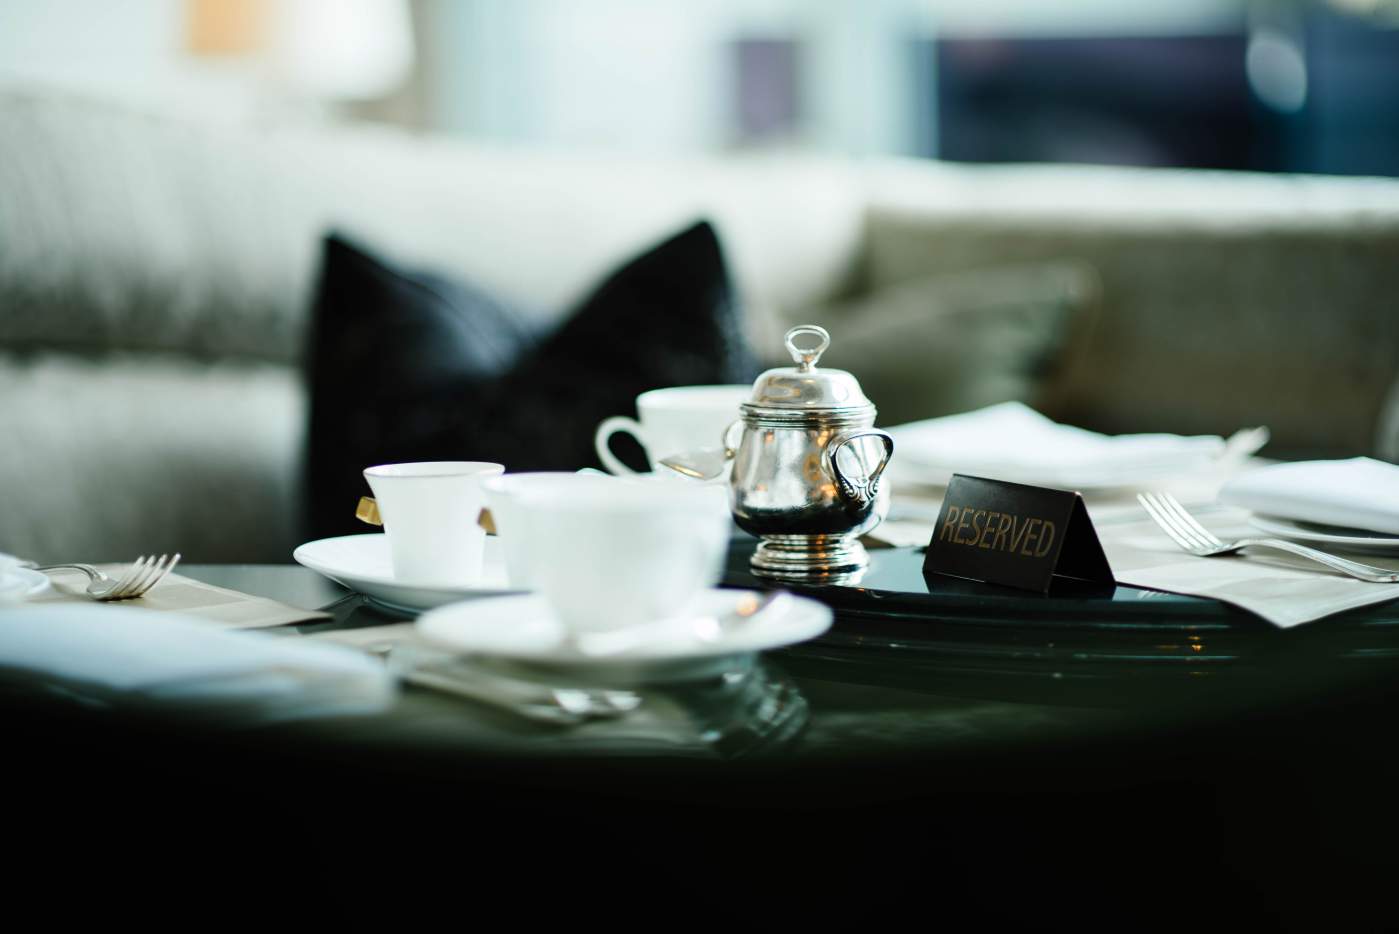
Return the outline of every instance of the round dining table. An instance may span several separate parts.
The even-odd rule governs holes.
[[[794,588],[832,607],[833,627],[815,640],[764,653],[704,681],[629,686],[641,698],[635,714],[558,727],[450,693],[407,685],[387,712],[235,729],[165,713],[97,710],[58,695],[6,690],[11,806],[143,824],[163,815],[225,833],[268,819],[281,828],[261,861],[350,885],[358,874],[444,878],[453,862],[426,861],[416,848],[510,861],[538,891],[599,874],[626,852],[624,877],[670,884],[682,901],[696,897],[694,886],[771,888],[808,907],[841,892],[871,906],[912,895],[931,918],[970,908],[981,919],[1045,919],[1066,908],[1079,922],[1188,921],[1198,914],[1256,929],[1287,929],[1384,915],[1392,879],[1387,847],[1399,825],[1399,764],[1393,726],[1399,707],[1399,601],[1284,630],[1213,600],[1062,579],[1045,595],[924,573],[921,548],[872,549],[870,570],[855,584]],[[297,565],[192,565],[182,575],[330,616],[269,631],[283,639],[411,624],[412,613],[379,604]],[[725,577],[727,587],[770,588],[750,573],[744,543],[735,543]]]

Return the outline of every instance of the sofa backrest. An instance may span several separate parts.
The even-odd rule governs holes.
[[[1342,456],[1374,451],[1384,398],[1399,374],[1399,180],[1088,167],[975,167],[925,163],[888,163],[871,171],[866,281],[875,286],[933,273],[1050,259],[1072,259],[1093,265],[1101,281],[1100,310],[1092,333],[1048,390],[1049,415],[1109,432],[1155,431],[1223,434],[1259,423],[1273,430],[1273,453]]]
[[[701,214],[715,220],[762,350],[777,347],[780,323],[833,296],[934,274],[1061,258],[1097,268],[1103,291],[1097,324],[1051,388],[1052,415],[1104,430],[1214,432],[1268,423],[1283,450],[1347,453],[1370,450],[1381,401],[1399,365],[1399,181],[1064,167],[976,168],[924,162],[877,161],[860,165],[777,157],[655,160],[524,152],[373,129],[276,131],[169,119],[58,95],[0,89],[0,548],[47,560],[127,559],[142,551],[180,549],[192,560],[284,561],[297,540],[306,401],[299,368],[322,233],[340,227],[402,262],[472,279],[544,320],[558,315],[614,263]]]
[[[715,221],[760,343],[780,347],[768,309],[817,302],[843,286],[856,264],[864,220],[856,173],[846,166],[810,161],[754,159],[650,161],[520,152],[374,129],[272,130],[172,119],[58,94],[0,90],[0,390],[0,499],[0,547],[42,559],[121,559],[151,548],[181,549],[190,560],[286,560],[296,540],[306,400],[299,372],[323,233],[341,228],[398,261],[469,279],[509,299],[542,322],[557,318],[613,265],[703,215]]]

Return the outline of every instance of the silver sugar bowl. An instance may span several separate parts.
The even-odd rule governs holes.
[[[836,583],[856,579],[868,564],[868,556],[858,537],[878,526],[888,512],[888,491],[878,483],[893,454],[893,438],[873,427],[877,411],[851,373],[835,369],[818,369],[816,364],[830,343],[830,335],[818,325],[801,325],[786,332],[785,344],[797,366],[770,369],[756,380],[751,399],[740,406],[742,431],[730,475],[730,503],[737,526],[762,538],[750,562],[754,575],[805,583]],[[797,339],[807,339],[808,349],[798,346]]]

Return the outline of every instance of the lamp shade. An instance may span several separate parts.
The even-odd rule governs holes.
[[[365,100],[380,97],[394,90],[409,74],[414,59],[414,44],[407,0],[284,0],[275,7],[271,32],[272,69],[276,79],[308,97],[332,100]]]

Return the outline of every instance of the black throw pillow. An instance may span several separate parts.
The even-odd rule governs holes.
[[[482,460],[503,463],[508,470],[570,470],[598,465],[592,439],[597,423],[609,415],[632,413],[636,394],[665,386],[745,382],[755,379],[757,367],[743,339],[740,317],[717,238],[709,223],[698,223],[615,270],[554,334],[536,334],[525,315],[476,288],[435,275],[400,271],[336,234],[326,238],[309,358],[311,400],[307,486],[309,536],[317,538],[369,530],[352,515],[359,496],[368,494],[361,470],[374,464],[434,460]]]

